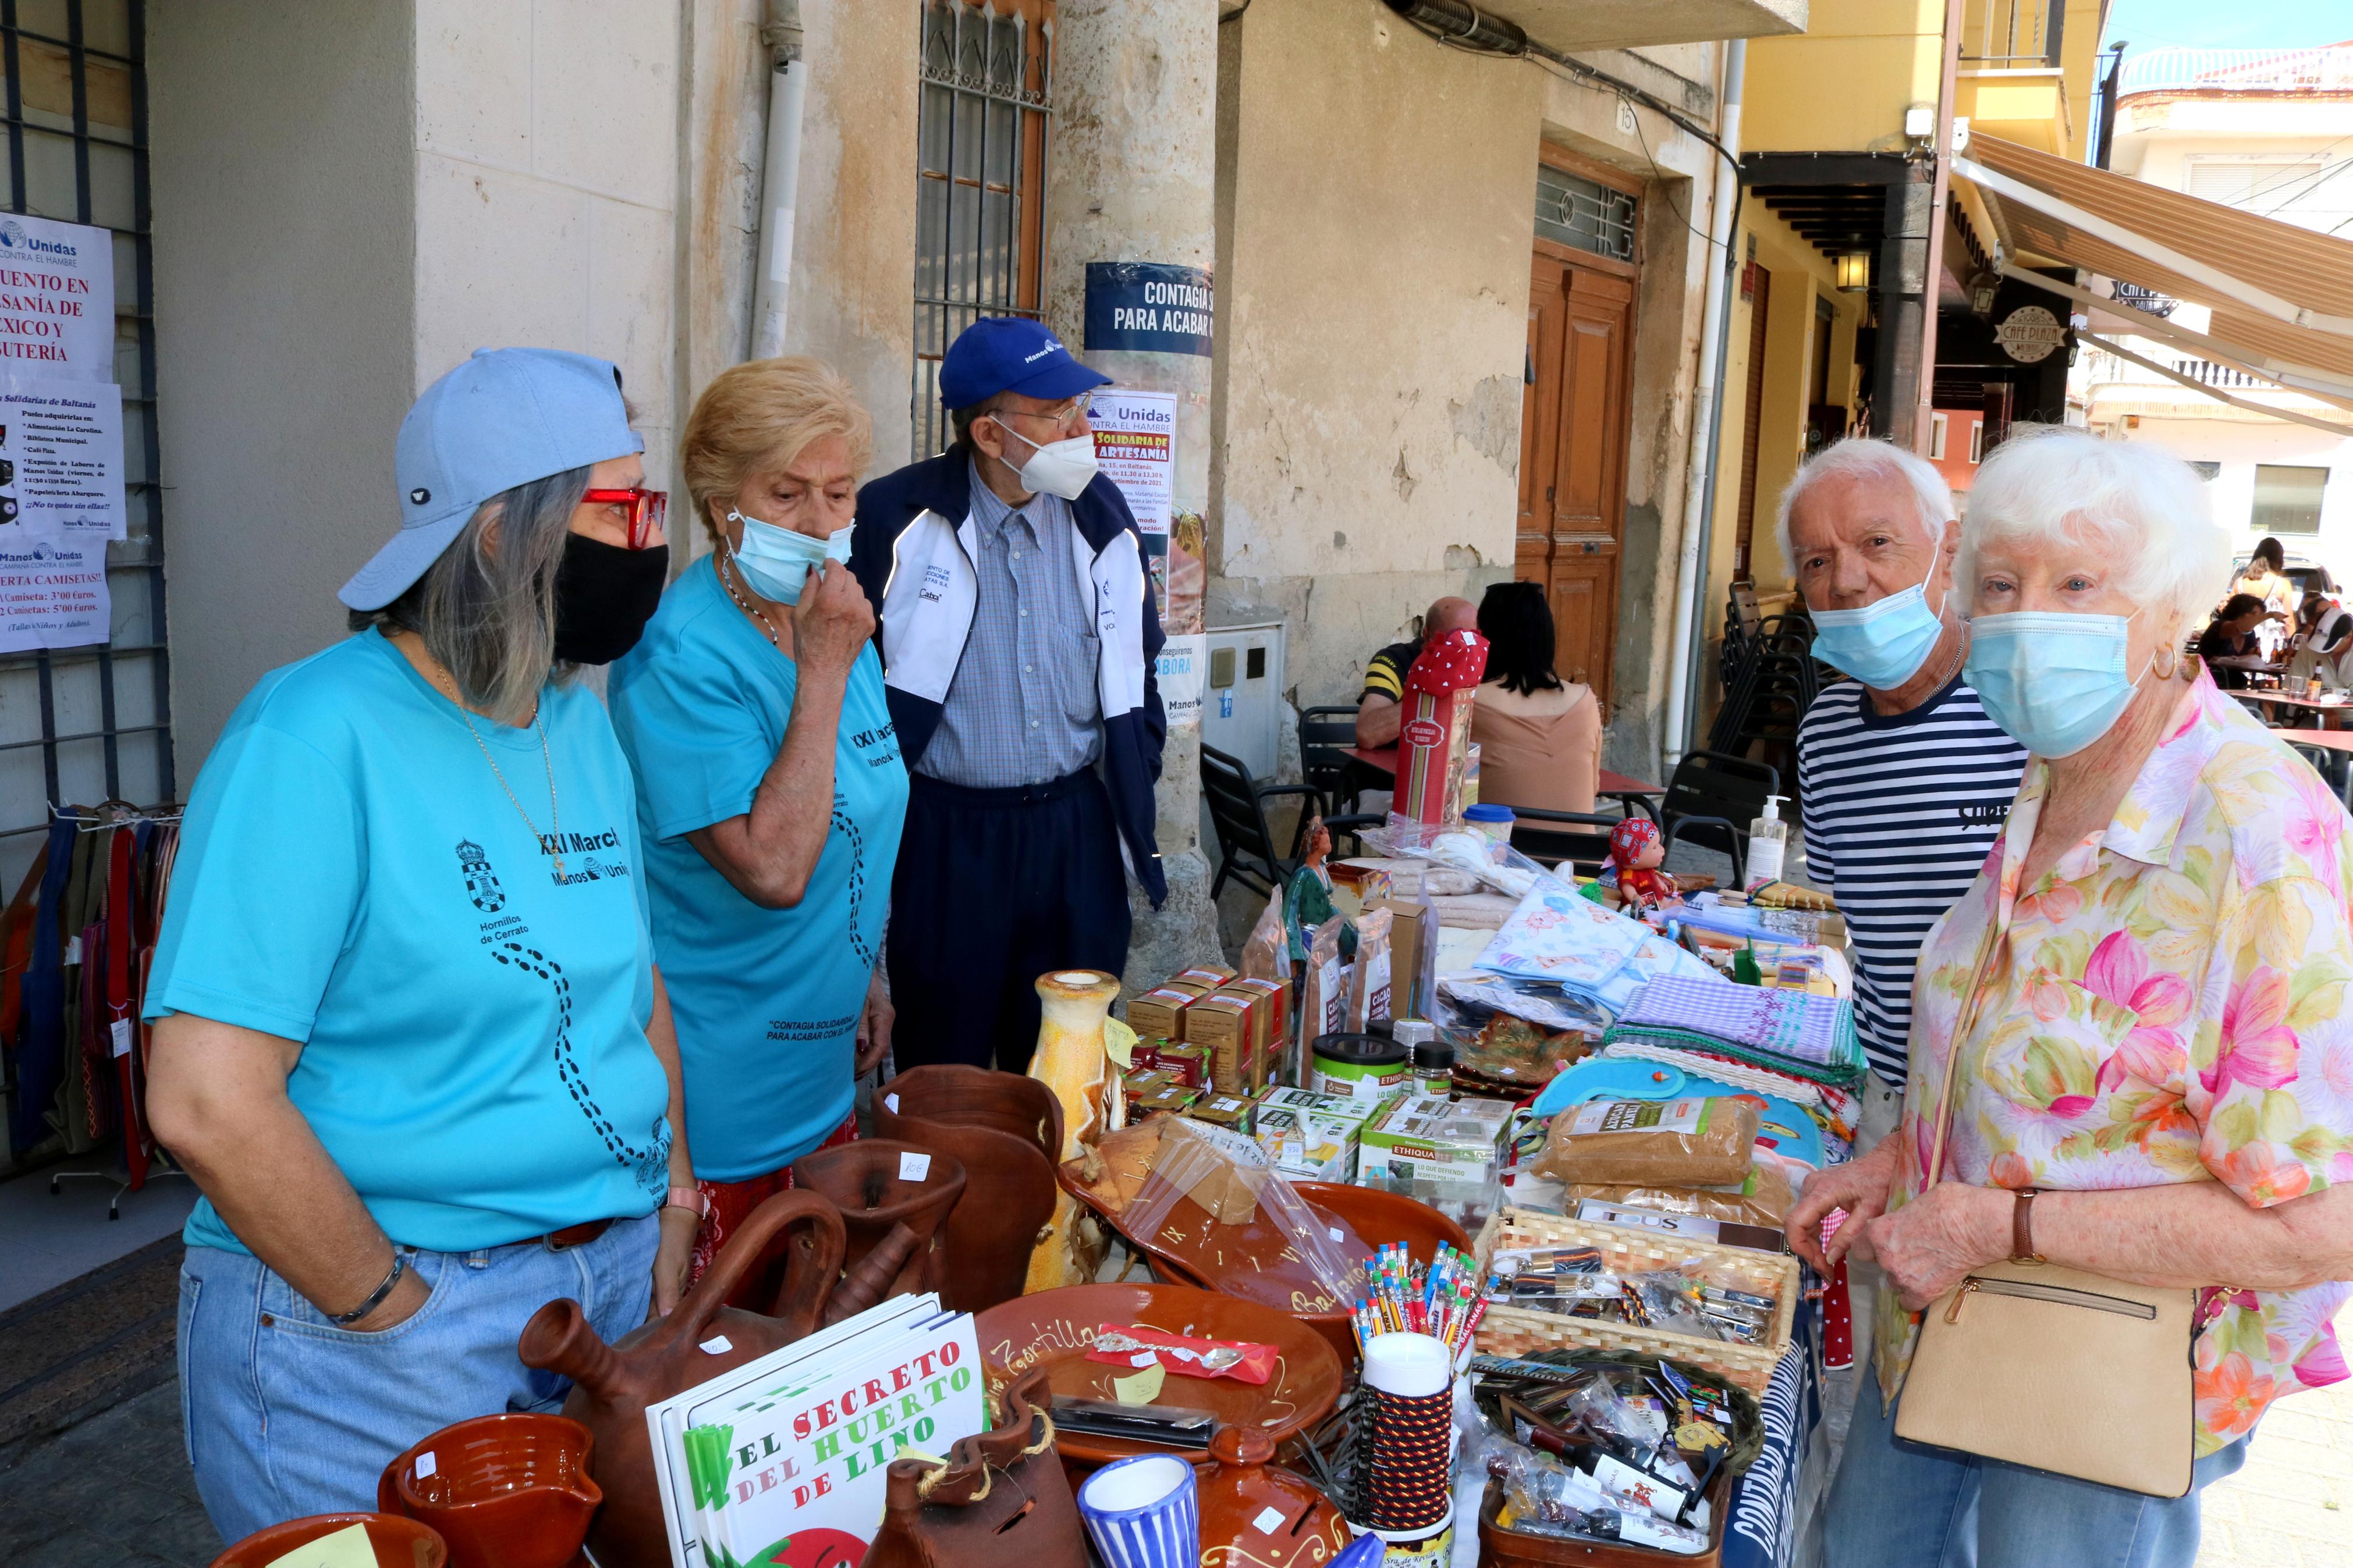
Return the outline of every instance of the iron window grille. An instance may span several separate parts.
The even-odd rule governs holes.
[[[1630,264],[1634,260],[1636,199],[1631,195],[1546,165],[1538,165],[1535,201],[1535,229],[1539,237]]]
[[[913,456],[921,459],[946,447],[951,430],[937,388],[940,362],[955,335],[982,315],[1042,316],[1044,187],[1051,89],[1052,5],[1050,0],[922,0],[917,229],[913,389]]]
[[[158,432],[143,0],[0,0],[0,65],[5,65],[8,210],[111,230],[116,300],[115,378],[121,388],[127,539],[106,545],[111,637],[103,645],[0,655],[0,840],[11,866],[20,868],[35,848],[24,836],[47,831],[49,805],[123,800],[143,805],[171,802],[177,794],[171,742]]]

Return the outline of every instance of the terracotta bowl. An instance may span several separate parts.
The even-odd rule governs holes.
[[[255,1533],[232,1545],[214,1560],[209,1568],[263,1568],[299,1547],[354,1524],[365,1525],[378,1568],[446,1568],[450,1560],[445,1539],[429,1526],[407,1518],[375,1512],[346,1512],[310,1516],[280,1523]]]
[[[434,1527],[448,1543],[450,1568],[562,1568],[575,1561],[604,1493],[590,1477],[594,1438],[583,1424],[556,1415],[504,1413],[456,1423],[431,1435],[394,1459],[379,1476],[378,1506],[382,1511],[413,1518]],[[434,1458],[422,1480],[415,1470],[427,1453]]]
[[[1283,1237],[1263,1213],[1244,1226],[1209,1226],[1208,1214],[1182,1199],[1175,1215],[1187,1217],[1147,1241],[1135,1241],[1150,1256],[1155,1278],[1221,1291],[1278,1307],[1283,1293],[1292,1291],[1292,1315],[1315,1328],[1334,1348],[1345,1367],[1354,1366],[1359,1355],[1345,1304],[1316,1310],[1328,1297],[1303,1264],[1282,1259]],[[1342,1244],[1368,1258],[1380,1245],[1403,1242],[1416,1261],[1429,1262],[1440,1242],[1467,1252],[1471,1243],[1461,1226],[1430,1206],[1401,1194],[1348,1184],[1299,1181],[1293,1184],[1303,1201],[1343,1231]]]
[[[1132,1374],[1133,1367],[1085,1359],[1098,1329],[1140,1325],[1198,1337],[1272,1343],[1280,1350],[1275,1374],[1262,1385],[1169,1373],[1155,1404],[1211,1411],[1222,1424],[1257,1429],[1277,1445],[1330,1413],[1342,1389],[1342,1364],[1323,1335],[1291,1315],[1213,1291],[1176,1285],[1089,1284],[1040,1291],[1005,1302],[978,1315],[976,1323],[991,1395],[997,1398],[1017,1375],[1045,1364],[1055,1395],[1111,1400],[1113,1377]],[[1061,1431],[1056,1444],[1066,1464],[1085,1468],[1164,1449],[1124,1440]],[[1198,1466],[1213,1462],[1208,1451],[1185,1454]]]

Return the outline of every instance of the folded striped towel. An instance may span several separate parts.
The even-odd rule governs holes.
[[[1626,1041],[1726,1055],[1760,1068],[1832,1085],[1848,1085],[1862,1078],[1865,1066],[1848,1000],[1793,991],[1692,981],[1663,975],[1651,980],[1631,998],[1604,1037],[1605,1045]]]

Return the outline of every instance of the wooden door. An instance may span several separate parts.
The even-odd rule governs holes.
[[[1590,684],[1607,710],[1616,630],[1626,479],[1635,283],[1634,268],[1538,239],[1532,273],[1528,350],[1535,380],[1525,392],[1516,578],[1544,584],[1555,616],[1557,669],[1564,679]]]

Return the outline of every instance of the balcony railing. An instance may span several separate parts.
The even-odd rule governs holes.
[[[2054,67],[2059,64],[2059,36],[2052,22],[2051,0],[1973,0],[1964,16],[1961,63],[1965,69],[2014,69]]]
[[[2168,47],[2126,58],[2119,74],[2118,97],[2149,91],[2229,92],[2232,91],[2308,92],[2353,90],[2353,43],[2295,50],[2216,49]]]
[[[2136,351],[2200,384],[2224,390],[2279,391],[2273,384],[2237,369],[2203,359],[2179,355],[2145,340],[2131,340]],[[2085,356],[2085,372],[2090,383],[2148,386],[2176,386],[2179,384],[2145,366],[2129,362],[2104,350],[2093,349]]]

